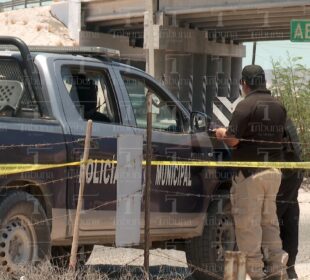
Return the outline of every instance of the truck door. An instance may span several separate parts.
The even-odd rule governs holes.
[[[127,125],[124,115],[126,114],[124,106],[119,106],[123,104],[122,97],[119,93],[118,84],[113,84],[114,74],[109,65],[103,66],[103,63],[88,63],[70,60],[72,61],[58,61],[55,68],[60,92],[66,118],[71,131],[71,143],[69,143],[69,150],[68,161],[79,161],[83,155],[84,141],[80,141],[85,137],[85,130],[88,118],[93,120],[93,127],[91,147],[90,151],[89,158],[95,160],[111,160],[116,159],[117,137],[120,134],[133,134],[133,129]],[[113,235],[115,226],[116,196],[116,166],[110,162],[102,163],[97,163],[93,162],[88,164],[84,200],[84,211],[81,217],[80,236],[96,236]],[[72,179],[68,181],[68,198],[69,216],[73,222],[77,201],[77,197],[79,189],[79,175],[80,167],[72,168]],[[73,231],[69,231],[69,237]]]
[[[171,161],[171,166],[162,166],[160,165],[152,167],[151,219],[151,228],[153,235],[178,236],[178,233],[182,239],[188,234],[193,233],[193,229],[197,229],[203,225],[203,220],[205,212],[204,207],[204,199],[197,196],[204,193],[204,185],[202,175],[202,168],[191,168],[187,166],[181,166],[173,165],[173,161],[190,161],[198,146],[202,144],[206,146],[211,150],[211,144],[209,139],[205,137],[205,143],[199,143],[193,144],[197,139],[196,135],[189,134],[189,114],[178,101],[151,78],[142,72],[131,69],[118,67],[115,70],[118,75],[118,80],[121,81],[121,87],[124,94],[124,101],[130,105],[128,111],[131,115],[132,124],[135,128],[135,133],[146,135],[146,94],[150,91],[153,95],[152,117],[153,123],[153,134],[152,138],[153,146],[153,160],[163,161]]]

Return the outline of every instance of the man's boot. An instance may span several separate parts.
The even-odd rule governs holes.
[[[291,280],[299,279],[298,278],[298,276],[295,270],[295,267],[293,266],[291,266],[287,268],[288,279]]]

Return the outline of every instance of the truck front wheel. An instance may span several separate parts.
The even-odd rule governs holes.
[[[193,274],[194,278],[198,280],[203,279],[222,279],[224,271],[224,255],[225,251],[233,251],[236,246],[233,219],[231,213],[231,206],[228,192],[227,194],[221,193],[216,200],[212,201],[208,210],[206,222],[204,227],[203,234],[199,237],[194,238],[188,241],[186,245],[186,254],[189,267]]]
[[[39,201],[34,196],[22,191],[12,191],[5,195],[0,202],[0,267],[7,272],[17,272],[19,264],[20,265],[31,263],[33,264],[50,256],[50,230],[47,218],[44,210]]]

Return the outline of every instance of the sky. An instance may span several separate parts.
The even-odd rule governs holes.
[[[289,41],[271,41],[267,42],[257,42],[256,53],[256,58],[255,63],[260,65],[266,70],[272,69],[271,59],[277,60],[286,61],[287,53],[292,57],[302,57],[302,60],[300,60],[300,63],[310,68],[310,42],[306,43],[293,43]],[[252,63],[252,59],[253,43],[245,43],[246,47],[246,56],[243,60],[243,66],[247,65]]]

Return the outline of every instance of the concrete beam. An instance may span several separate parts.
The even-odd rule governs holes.
[[[89,1],[84,3],[85,11],[85,20],[88,22],[93,22],[109,20],[114,19],[131,18],[138,17],[142,17],[146,9],[146,1],[142,0],[119,0],[117,1]]]
[[[165,10],[167,14],[175,15],[196,13],[211,12],[237,11],[246,10],[254,10],[278,8],[286,8],[300,6],[305,6],[309,5],[309,0],[293,0],[295,1],[287,0],[280,1],[260,0],[229,0],[231,1],[223,0],[197,0],[193,1],[183,0],[161,0],[159,8]]]
[[[137,29],[137,25],[141,25],[141,27],[144,23],[144,18],[143,16],[141,17],[123,17],[119,19],[115,19],[100,21],[96,22],[96,25],[100,27],[109,27],[118,28],[118,29],[122,28],[131,29],[129,28],[135,29],[133,28]]]
[[[224,26],[218,27],[214,25],[206,23],[199,23],[193,24],[193,27],[202,28],[208,30],[215,30],[221,32],[227,32],[232,30],[238,32],[249,31],[253,30],[266,29],[272,29],[274,30],[280,28],[288,30],[290,30],[290,21],[288,20],[283,20],[285,21],[269,23],[268,25],[261,22],[259,23],[251,23],[245,24],[247,23],[233,24],[228,24]]]
[[[135,48],[129,46],[129,37],[123,36],[113,35],[102,33],[95,32],[81,31],[79,36],[80,40],[80,46],[100,46],[119,50],[122,59],[127,59],[137,61],[145,61],[146,55],[146,51],[141,48]]]
[[[244,29],[249,25],[248,29],[249,28],[262,28],[278,26],[286,26],[286,27],[290,25],[290,18],[285,19],[283,18],[269,19],[271,20],[266,21],[262,18],[259,19],[251,19],[251,21],[247,20],[233,21],[224,21],[223,20],[222,25],[217,25],[217,22],[206,22],[194,23],[193,25],[197,26],[198,27],[207,27],[219,29],[240,29]],[[304,17],[302,16],[298,16],[298,18],[302,19]]]
[[[183,28],[173,27],[165,27],[157,25],[154,25],[153,29],[154,39],[154,48],[160,50],[173,51],[182,53],[203,54],[209,54],[215,56],[222,56],[241,57],[245,57],[245,46],[239,45],[219,43],[209,41],[208,38],[207,33],[202,31]],[[147,42],[145,42],[144,48],[149,48]]]
[[[255,20],[259,19],[268,21],[276,18],[289,19],[293,17],[298,16],[304,17],[310,15],[310,9],[308,11],[302,7],[298,7],[293,10],[288,8],[283,10],[279,9],[273,10],[266,10],[260,11],[254,10],[243,13],[242,11],[230,12],[219,12],[215,14],[209,12],[206,18],[206,13],[202,14],[200,13],[196,14],[182,15],[178,16],[178,19],[182,22],[187,22],[191,23],[200,22],[213,23],[216,25],[222,25],[220,24],[230,21],[237,22],[245,20],[249,22],[249,18]]]

